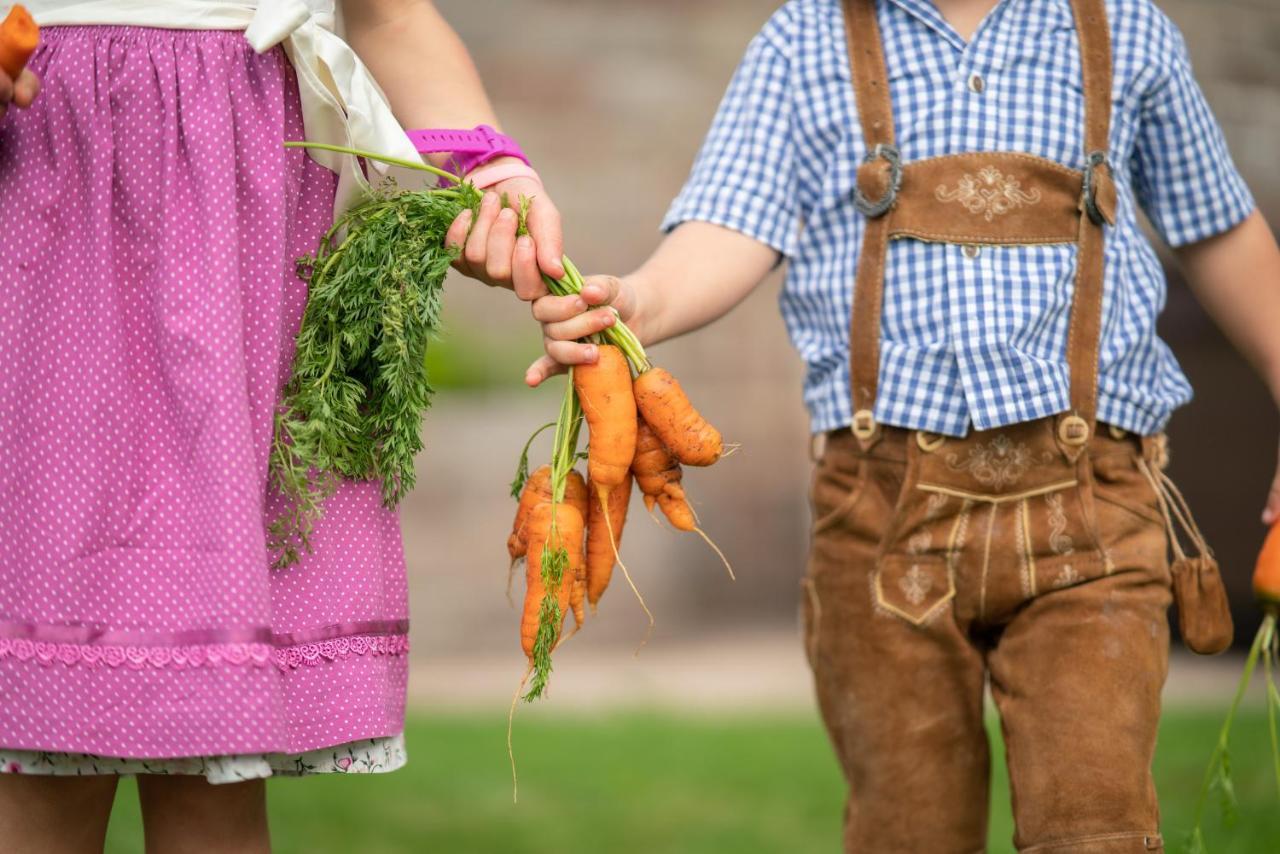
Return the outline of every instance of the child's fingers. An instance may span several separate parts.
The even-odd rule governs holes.
[[[542,193],[534,197],[527,216],[527,226],[530,234],[533,238],[537,251],[538,264],[541,270],[553,279],[561,279],[565,274],[563,263],[563,239],[561,218],[556,206]]]
[[[28,69],[24,69],[14,85],[13,92],[13,103],[24,109],[32,104],[40,89],[40,82],[38,77]]]
[[[465,274],[470,275],[470,267],[466,263],[462,251],[466,244],[468,233],[473,217],[473,213],[470,209],[466,209],[456,217],[446,235],[445,242],[446,247],[452,250],[457,250],[459,254],[455,260],[455,267]]]
[[[611,276],[592,276],[586,278],[581,293],[584,300],[590,305],[596,306],[610,304],[617,298],[622,284],[618,278]]]
[[[531,364],[525,375],[525,381],[528,386],[536,388],[543,382],[552,377],[565,372],[567,369],[549,356],[544,355]]]
[[[635,310],[635,292],[624,280],[611,276],[590,276],[585,279],[581,295],[589,305],[610,305],[616,310],[620,318],[626,321],[630,320]]]
[[[488,236],[485,265],[487,276],[491,284],[502,286],[510,286],[512,273],[512,265],[516,242],[516,234],[519,222],[516,212],[508,208],[501,210],[496,218]]]
[[[512,262],[512,284],[518,298],[525,301],[535,301],[549,293],[537,265],[536,249],[532,237],[523,234],[517,240]]]
[[[564,296],[547,296],[532,302],[532,312],[534,319],[542,323],[552,323],[568,320],[588,310],[588,305],[577,295],[568,295]]]
[[[614,325],[617,319],[614,310],[606,307],[584,313],[567,320],[543,325],[545,338],[567,341],[577,340],[599,332]]]
[[[484,270],[485,265],[489,232],[501,208],[498,196],[493,193],[485,193],[465,247],[463,256],[474,271]]]
[[[574,342],[548,339],[544,339],[544,350],[549,357],[562,365],[594,364],[598,358],[598,347],[593,344],[582,344]]]

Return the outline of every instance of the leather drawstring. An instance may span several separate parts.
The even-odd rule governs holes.
[[[1190,540],[1198,555],[1207,558],[1212,557],[1212,551],[1199,528],[1183,495],[1171,478],[1163,471],[1153,469],[1147,460],[1139,459],[1138,466],[1155,491],[1162,514],[1165,520],[1168,537],[1177,560],[1187,560],[1187,556],[1182,547],[1175,525],[1175,519]]]

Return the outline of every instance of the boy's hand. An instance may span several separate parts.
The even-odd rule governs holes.
[[[40,90],[40,82],[36,75],[29,70],[24,69],[19,76],[16,81],[5,72],[0,69],[0,117],[3,117],[10,105],[25,108],[31,105]]]
[[[593,276],[586,279],[581,294],[561,297],[546,294],[532,303],[533,318],[542,324],[545,355],[534,362],[527,370],[525,380],[530,387],[536,387],[549,378],[564,371],[567,365],[592,364],[598,359],[598,348],[593,344],[577,341],[613,326],[618,319],[628,323],[636,313],[636,290],[628,280],[610,276]]]
[[[530,301],[545,295],[547,291],[541,277],[544,273],[556,280],[564,276],[562,226],[559,212],[538,180],[521,177],[499,183],[485,193],[478,216],[473,217],[471,210],[465,211],[455,220],[446,237],[446,246],[463,248],[453,266],[464,274],[490,285],[512,289],[521,300]],[[502,207],[501,200],[504,194],[513,206],[522,196],[531,200],[527,216],[528,235],[517,237],[518,217],[514,210]]]

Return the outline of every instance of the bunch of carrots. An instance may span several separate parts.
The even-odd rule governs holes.
[[[1280,618],[1280,521],[1271,528],[1260,551],[1252,581],[1255,596],[1264,612],[1264,618],[1250,648],[1243,673],[1219,736],[1204,778],[1194,818],[1194,824],[1187,847],[1190,854],[1207,854],[1208,849],[1203,833],[1204,816],[1211,791],[1217,791],[1224,820],[1228,824],[1234,823],[1237,811],[1229,748],[1229,740],[1234,721],[1255,671],[1260,656],[1264,664],[1264,686],[1272,759],[1277,785],[1280,786],[1280,690],[1277,686],[1276,670],[1280,663],[1280,634],[1277,630],[1277,623]]]
[[[721,434],[698,413],[671,372],[651,366],[640,344],[620,321],[598,337],[599,359],[595,364],[573,367],[557,423],[551,463],[528,474],[528,444],[522,454],[512,492],[519,500],[507,550],[514,566],[521,557],[526,559],[526,592],[521,623],[521,643],[533,678],[527,700],[541,697],[551,671],[550,654],[561,640],[562,622],[572,611],[576,629],[584,624],[588,604],[593,612],[611,580],[615,566],[621,566],[634,592],[636,588],[618,554],[633,487],[638,485],[649,511],[658,506],[675,529],[697,533],[711,543],[699,527],[682,485],[682,465],[710,466],[726,453]],[[580,292],[584,281],[571,262],[566,262],[567,275],[560,281],[547,279],[548,288],[560,295]],[[589,430],[586,479],[576,469],[578,431],[584,420]],[[636,590],[652,628],[653,618]]]

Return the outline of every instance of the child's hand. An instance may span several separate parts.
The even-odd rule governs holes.
[[[581,339],[613,326],[618,319],[628,323],[635,317],[637,305],[636,290],[630,281],[610,276],[595,276],[586,278],[582,294],[562,297],[546,295],[532,303],[533,317],[542,324],[545,355],[533,363],[526,372],[525,382],[534,388],[549,378],[564,371],[566,366],[593,363],[598,359],[598,348],[593,344],[577,343]]]
[[[19,76],[16,81],[5,72],[0,69],[0,118],[4,115],[11,104],[20,108],[25,108],[31,105],[40,90],[40,82],[36,75],[29,70],[24,69]]]
[[[474,224],[471,211],[465,211],[456,219],[446,237],[446,246],[463,248],[454,265],[463,274],[491,285],[513,289],[520,300],[531,301],[548,293],[540,275],[559,279],[564,277],[562,228],[560,214],[540,183],[530,178],[520,177],[501,182],[486,192]],[[514,210],[502,207],[501,200],[504,194],[511,204],[516,204],[522,196],[531,200],[527,216],[528,235],[517,237],[518,218]]]

